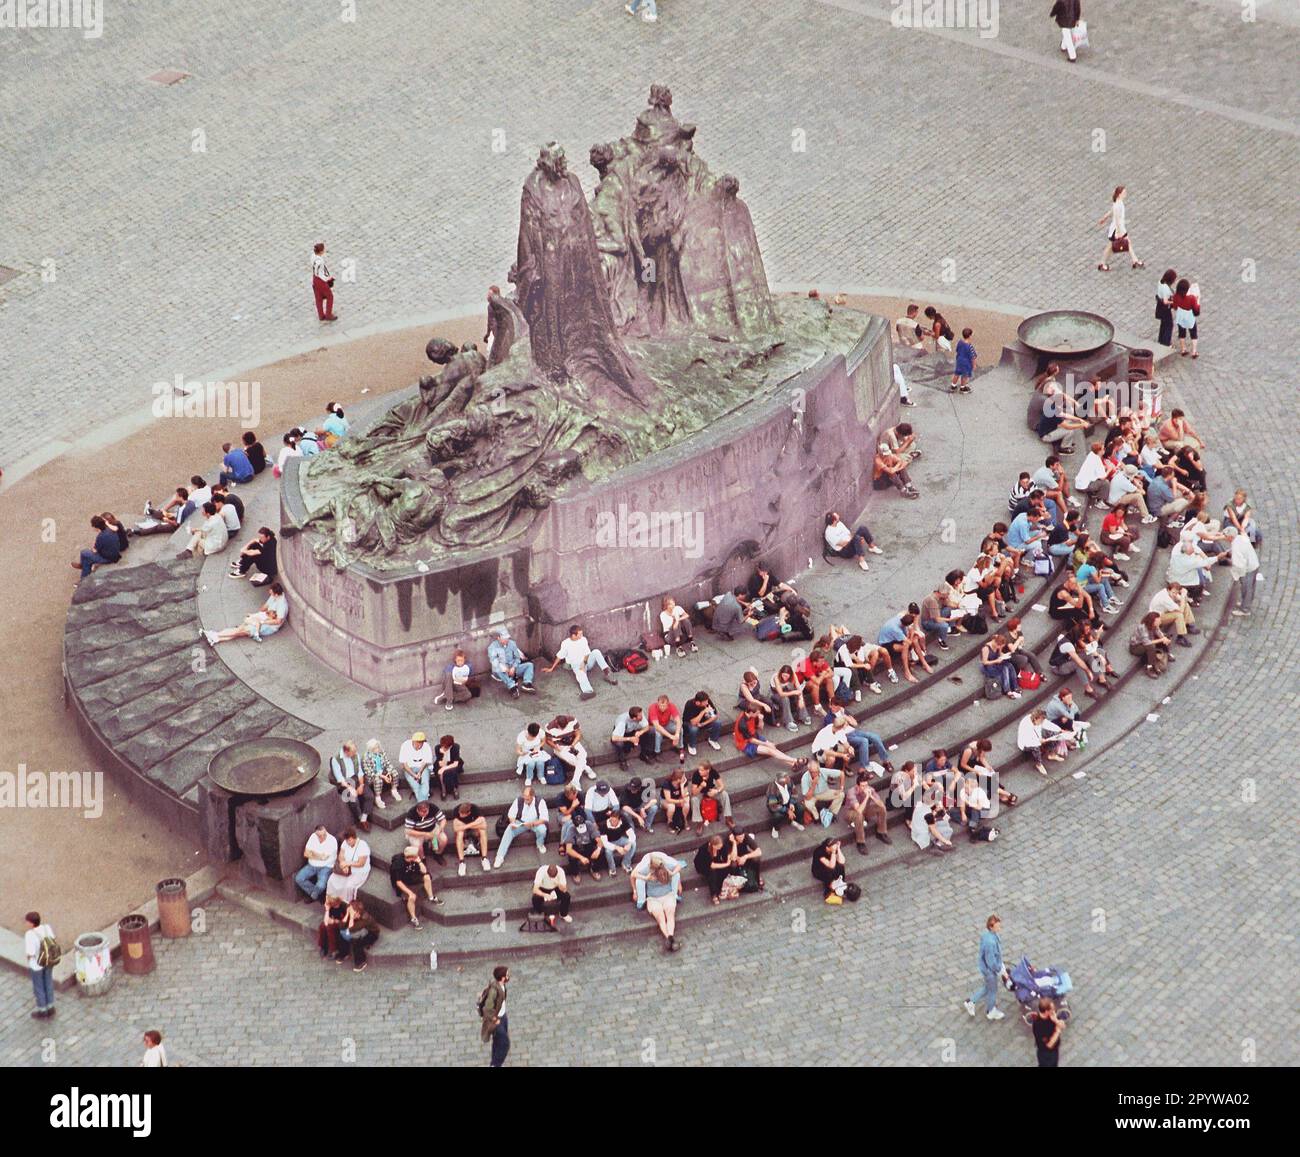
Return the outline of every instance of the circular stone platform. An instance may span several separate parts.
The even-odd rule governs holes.
[[[171,821],[193,832],[207,803],[201,834],[213,859],[232,860],[261,888],[259,903],[306,927],[317,915],[292,901],[291,879],[306,834],[318,819],[340,828],[349,821],[341,802],[321,781],[277,801],[240,805],[201,778],[209,756],[232,740],[257,733],[307,739],[325,759],[345,740],[380,739],[392,757],[413,730],[457,736],[468,764],[461,792],[492,816],[507,808],[519,789],[513,770],[513,737],[528,720],[575,712],[583,722],[597,771],[623,786],[605,740],[614,714],[663,692],[679,704],[700,686],[710,690],[724,715],[730,716],[738,672],[751,664],[766,674],[786,658],[786,648],[744,638],[728,643],[702,635],[699,655],[665,660],[612,688],[597,682],[598,699],[580,705],[571,676],[539,677],[540,693],[515,702],[488,684],[481,698],[450,713],[430,706],[428,693],[378,697],[321,666],[296,636],[293,610],[288,628],[266,644],[234,643],[212,651],[197,642],[198,630],[235,623],[264,593],[223,578],[227,560],[218,556],[202,564],[172,561],[105,569],[83,585],[68,619],[68,689],[87,733],[138,781],[153,806],[166,799]],[[842,621],[867,631],[919,595],[935,575],[969,562],[982,526],[1004,515],[1007,472],[1041,461],[1042,447],[1022,428],[1026,382],[1010,365],[979,375],[970,400],[947,395],[947,366],[928,358],[903,362],[918,405],[907,414],[922,433],[925,456],[914,466],[919,502],[884,494],[871,511],[872,530],[887,552],[872,559],[872,573],[819,560],[819,525],[806,528],[807,555],[792,575],[815,607],[815,628]],[[897,751],[893,759],[924,758],[932,746],[956,747],[976,733],[993,738],[995,762],[1004,781],[1026,801],[1051,785],[1025,769],[1015,750],[1014,731],[1020,715],[1055,692],[1054,680],[1017,702],[983,700],[975,639],[962,639],[918,685],[891,686],[850,709]],[[492,913],[521,914],[536,858],[521,842],[499,872],[438,873],[446,907],[422,912],[438,928],[439,951],[449,958],[542,949],[573,940],[649,933],[620,880],[582,883],[578,922],[561,937],[499,936]],[[760,835],[768,890],[724,907],[729,913],[808,889],[807,860],[819,832],[789,833],[778,843],[766,836],[764,792],[775,766],[738,758],[724,733],[721,751],[701,750],[725,775],[739,825]],[[1095,768],[1112,741],[1142,722],[1156,698],[1190,675],[1213,634],[1210,629],[1164,682],[1151,686],[1116,647],[1121,684],[1104,702],[1088,707],[1094,743],[1055,775]],[[374,872],[363,893],[390,930],[378,958],[412,960],[427,955],[427,935],[407,930],[383,871]],[[1110,626],[1121,640],[1164,575],[1155,550],[1133,562],[1126,607]],[[1042,612],[1051,581],[1031,580],[1019,605],[1030,646],[1042,655],[1055,637],[1054,625]],[[374,812],[368,840],[380,865],[402,846],[401,819],[404,805]],[[250,525],[272,520],[279,494],[265,478],[242,490]],[[700,837],[672,835],[660,825],[640,843],[689,860]],[[871,848],[871,868],[917,854],[898,828],[892,846]],[[809,730],[771,735],[787,751],[806,752]],[[686,924],[717,914],[707,903],[683,909]],[[671,765],[664,762],[638,771],[662,777]],[[1207,629],[1221,607],[1201,612]]]

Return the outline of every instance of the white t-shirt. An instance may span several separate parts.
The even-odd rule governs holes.
[[[848,735],[851,728],[846,728],[836,731],[833,723],[822,727],[812,741],[811,750],[814,754],[829,750],[839,744],[848,742]]]
[[[161,1043],[147,1048],[140,1063],[140,1067],[158,1068],[167,1067],[168,1063],[164,1045]]]
[[[337,839],[327,832],[321,839],[314,831],[306,842],[306,858],[309,865],[315,868],[332,867],[336,859],[338,848]]]
[[[526,755],[531,755],[539,753],[543,747],[544,733],[540,731],[535,737],[529,735],[526,729],[517,734],[516,742],[519,749]]]
[[[1119,470],[1112,478],[1107,500],[1109,505],[1115,505],[1124,497],[1136,491],[1137,487],[1124,470]]]
[[[986,792],[982,786],[978,786],[972,791],[968,791],[966,795],[966,808],[976,810],[987,810],[991,807],[989,798]]]
[[[458,684],[464,684],[468,681],[471,671],[470,663],[466,663],[458,665],[453,664],[451,668],[453,683]]]
[[[573,668],[583,668],[592,650],[586,637],[575,638],[566,638],[557,650],[557,655],[563,663]]]
[[[229,542],[229,531],[222,515],[218,513],[204,519],[201,530],[203,551],[205,555],[212,555],[224,549]]]
[[[1099,454],[1089,451],[1076,475],[1075,482],[1075,488],[1082,490],[1087,489],[1093,482],[1106,478],[1106,470],[1103,460]]]
[[[1113,201],[1112,208],[1112,219],[1111,236],[1121,236],[1127,234],[1126,219],[1126,208],[1125,201],[1121,199]]]
[[[281,625],[287,620],[288,608],[287,596],[271,594],[267,599],[263,609],[275,615],[277,623]]]
[[[538,869],[534,879],[534,888],[549,892],[558,890],[566,887],[567,881],[563,867],[556,867],[556,874],[553,878],[549,873],[551,869],[545,865]]]
[[[417,750],[412,740],[407,740],[402,745],[399,752],[399,764],[407,766],[417,773],[434,762],[434,756],[432,746],[425,740]]]
[[[361,882],[368,876],[370,869],[370,847],[363,839],[358,838],[355,845],[350,845],[345,841],[341,846],[339,855],[340,865],[352,868],[350,877],[359,888]],[[367,862],[361,867],[356,866],[363,858]]]
[[[853,534],[845,522],[841,521],[826,527],[824,536],[827,543],[833,550],[841,550],[852,540]]]
[[[39,953],[42,940],[47,937],[53,937],[53,932],[50,924],[42,924],[37,927],[26,931],[24,937],[25,953],[30,969],[34,971],[40,971],[41,967],[38,962]]]

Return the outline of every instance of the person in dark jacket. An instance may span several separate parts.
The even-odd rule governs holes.
[[[244,547],[232,561],[228,576],[232,578],[248,577],[251,584],[257,586],[266,586],[276,577],[278,566],[277,562],[278,544],[275,533],[271,528],[264,526],[259,528],[255,538]]]
[[[94,515],[90,521],[91,527],[97,532],[92,548],[82,549],[79,554],[79,561],[70,565],[80,570],[80,577],[84,579],[97,566],[117,563],[121,558],[120,540],[118,532],[110,528],[102,515]]]
[[[1062,33],[1060,50],[1067,53],[1068,59],[1072,62],[1076,62],[1077,58],[1072,32],[1081,18],[1081,0],[1056,0],[1048,16],[1055,20]]]
[[[352,959],[354,973],[364,971],[367,966],[366,950],[378,941],[381,929],[374,917],[369,913],[360,899],[354,899],[349,906],[339,933],[340,941],[340,951],[335,958],[337,963],[343,963],[347,957],[343,947],[345,942],[349,947]]]
[[[1059,1047],[1063,1026],[1050,997],[1041,997],[1036,1011],[1029,1016],[1035,1042],[1037,1058],[1039,1067],[1059,1067]]]

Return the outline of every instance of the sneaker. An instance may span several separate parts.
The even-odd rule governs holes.
[[[882,555],[884,551],[873,543],[868,545],[866,549],[873,554]]]
[[[368,962],[364,962],[359,965],[354,966],[353,971],[355,973],[359,973],[364,972],[368,965]]]
[[[593,689],[592,691],[585,691],[580,693],[580,699],[583,701],[587,701],[596,697],[596,693]]]
[[[1021,698],[1021,692],[1016,690],[1012,690],[1007,692],[1007,698],[1015,700]]]
[[[715,740],[710,737],[707,741],[711,748],[716,751],[720,751],[721,747],[719,743]]]
[[[697,756],[697,751],[696,747],[688,745],[686,749],[690,756]]]
[[[868,685],[868,690],[875,694],[879,695],[883,693],[883,690],[879,683],[873,682]]]
[[[1148,514],[1141,519],[1142,524],[1152,524],[1158,521],[1156,516]]]
[[[862,694],[860,689],[855,689],[854,694],[854,701],[859,704],[862,700]]]
[[[900,683],[896,672],[891,669],[891,670],[887,672],[887,676],[890,682],[894,684]]]
[[[805,825],[798,821],[791,821],[791,826],[797,830],[801,832],[805,830]]]
[[[521,694],[520,686],[516,685],[510,689],[510,694],[513,699],[519,699]]]
[[[417,917],[411,917],[409,922],[412,927],[418,930],[422,928],[422,925]]]
[[[466,866],[463,860],[458,863],[457,872],[458,876],[465,876],[466,872]]]
[[[964,1008],[971,1017],[976,1016],[976,1007],[973,1001],[967,1000],[962,1003]]]
[[[869,565],[864,558],[859,558],[858,563],[860,569],[866,572],[870,569]]]
[[[1114,559],[1121,561],[1131,561],[1131,556],[1126,553],[1117,551],[1114,555]]]
[[[986,1014],[986,1019],[993,1021],[1004,1019],[1005,1015],[1001,1010],[995,1007]]]
[[[657,14],[646,8],[642,13],[642,18],[644,22],[651,23],[657,21]],[[675,946],[670,948],[671,951],[676,951]]]
[[[1136,544],[1130,544],[1129,549],[1133,554],[1137,554],[1141,552],[1141,548]]]
[[[1239,609],[1234,608],[1230,612],[1232,616],[1239,617],[1249,617],[1249,612]]]
[[[560,918],[567,924],[572,923],[573,917],[569,914],[565,914]]]
[[[502,859],[499,857],[493,861],[492,866],[498,869],[500,869],[503,863]],[[485,871],[488,870],[488,862],[485,857],[482,862]]]
[[[780,836],[778,828],[774,826],[771,830],[771,835],[774,840],[779,840]]]
[[[690,644],[689,650],[691,654],[698,653],[699,649],[696,643],[693,640]]]
[[[949,646],[945,640],[940,639],[937,641],[937,645],[940,650],[946,651],[950,649]]]
[[[482,867],[485,872],[491,870],[492,865],[488,858],[485,855],[481,860]]]
[[[395,802],[402,802],[403,798],[395,786],[391,790],[392,797]]]
[[[445,698],[445,693],[439,692],[435,697],[433,701],[433,705],[437,705],[443,702]]]
[[[786,726],[788,730],[794,731],[798,731],[798,725],[795,721],[790,721]]]
[[[386,806],[382,799],[383,798],[376,797],[376,807],[381,810],[385,810]]]
[[[529,682],[525,682],[520,685],[523,692],[528,693],[536,693],[535,685]]]
[[[1130,587],[1130,584],[1128,580],[1122,578],[1117,580],[1117,585],[1122,588],[1126,589]]]

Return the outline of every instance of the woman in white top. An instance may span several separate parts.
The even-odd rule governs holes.
[[[660,621],[664,639],[667,644],[676,648],[676,653],[680,658],[687,654],[683,644],[688,644],[691,654],[699,651],[693,637],[693,626],[688,612],[682,607],[676,604],[674,599],[670,596],[663,599]]]
[[[143,1035],[143,1042],[145,1046],[145,1051],[140,1063],[140,1067],[168,1067],[168,1060],[161,1033],[156,1030],[148,1030]]]
[[[1018,729],[1017,746],[1034,761],[1035,768],[1043,777],[1048,774],[1043,762],[1044,758],[1056,762],[1064,762],[1064,743],[1055,738],[1061,734],[1061,728],[1049,721],[1044,710],[1038,709],[1021,719]]]
[[[1126,189],[1123,185],[1115,187],[1111,206],[1097,224],[1108,227],[1108,239],[1101,260],[1097,268],[1101,271],[1109,271],[1110,267],[1108,263],[1113,253],[1128,250],[1133,269],[1144,268],[1145,263],[1139,260],[1128,239],[1125,199]],[[1116,248],[1116,240],[1123,240],[1123,247]]]
[[[359,837],[355,829],[348,828],[339,847],[337,865],[327,884],[326,893],[328,897],[337,897],[350,904],[356,897],[367,880],[371,867],[371,855],[369,845]]]
[[[201,630],[199,635],[213,645],[246,636],[260,642],[277,632],[287,619],[288,605],[282,584],[277,581],[270,584],[270,594],[261,609],[247,616],[239,626],[219,631]]]
[[[278,455],[273,471],[274,476],[278,478],[282,476],[286,464],[289,458],[302,456],[298,437],[295,433],[291,432],[283,436],[283,445]]]

